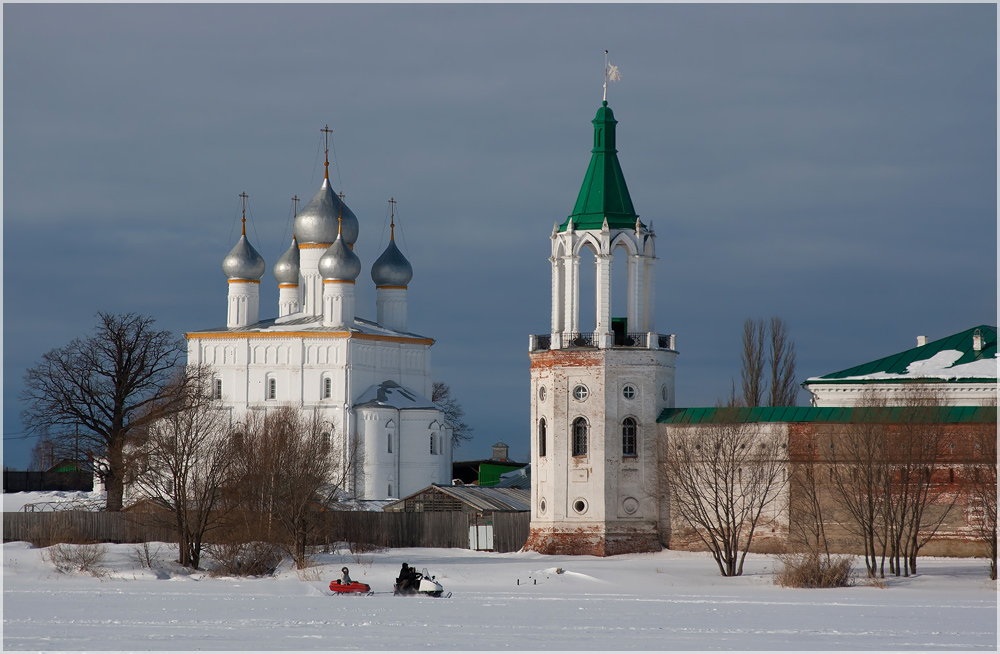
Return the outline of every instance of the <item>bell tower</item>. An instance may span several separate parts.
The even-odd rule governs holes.
[[[664,408],[674,407],[674,362],[677,355],[674,336],[656,333],[654,325],[654,290],[655,236],[651,223],[644,224],[635,211],[617,155],[615,116],[605,100],[595,116],[592,156],[572,213],[562,224],[554,224],[551,234],[552,313],[550,334],[530,336],[532,447],[532,496],[531,529],[526,549],[551,554],[587,554],[603,556],[630,552],[657,551],[661,548],[661,531],[669,528],[665,506],[662,520],[657,478],[656,418]],[[581,331],[580,304],[581,255],[587,249],[594,255],[595,331]],[[625,288],[612,288],[612,269],[618,251],[624,251]],[[625,293],[626,316],[612,317],[612,297],[616,291]]]

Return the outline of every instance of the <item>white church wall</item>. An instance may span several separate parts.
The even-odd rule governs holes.
[[[868,393],[874,393],[880,397],[884,397],[889,405],[908,402],[916,389],[923,389],[931,396],[939,398],[942,405],[951,406],[985,406],[997,401],[997,383],[985,382],[936,381],[927,383],[890,383],[822,384],[812,383],[807,387],[812,396],[811,401],[813,407],[848,407],[857,405]]]

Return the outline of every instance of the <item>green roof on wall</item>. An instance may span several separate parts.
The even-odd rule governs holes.
[[[656,421],[661,424],[704,424],[734,422],[741,423],[790,422],[813,422],[836,423],[859,421],[887,422],[920,421],[940,423],[997,422],[997,406],[943,406],[938,407],[888,407],[879,409],[867,407],[819,407],[689,408],[664,409]]]

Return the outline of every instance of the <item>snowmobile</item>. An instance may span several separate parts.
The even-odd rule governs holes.
[[[371,593],[371,587],[367,584],[355,581],[350,584],[342,584],[340,580],[338,579],[330,582],[330,590],[337,594],[367,594]]]
[[[413,573],[413,578],[410,584],[403,588],[402,578],[398,578],[394,586],[394,595],[406,596],[411,595],[427,595],[433,597],[450,597],[451,593],[444,594],[442,585],[424,568],[420,573]]]

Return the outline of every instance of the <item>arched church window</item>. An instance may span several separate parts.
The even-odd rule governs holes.
[[[393,438],[393,434],[391,431],[387,433],[387,453],[392,453],[393,451],[392,445],[394,444],[392,442]]]
[[[222,399],[222,378],[217,378],[213,380],[213,399]]]
[[[268,378],[267,381],[266,400],[276,400],[276,379],[272,378]]]
[[[429,452],[432,456],[437,454],[436,449],[436,435],[431,433],[430,438],[430,445]]]
[[[539,457],[545,457],[547,444],[546,441],[547,436],[546,431],[546,422],[544,418],[539,420],[538,431],[538,453]]]
[[[622,425],[622,456],[637,456],[637,442],[636,444],[637,426],[636,421],[630,417],[624,419]]]
[[[328,376],[323,378],[323,384],[322,395],[323,399],[330,399],[332,396],[332,379]]]
[[[572,428],[573,441],[572,442],[572,456],[585,456],[588,452],[588,443],[589,427],[586,420],[581,416],[573,421]]]

